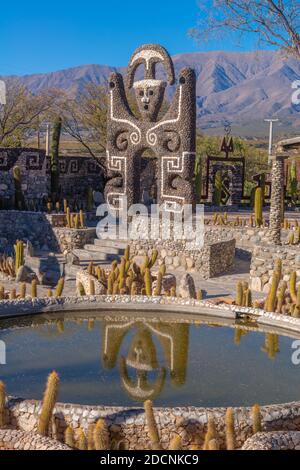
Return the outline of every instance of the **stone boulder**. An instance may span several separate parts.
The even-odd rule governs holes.
[[[91,295],[90,290],[90,280],[94,280],[95,291],[95,295],[102,295],[106,294],[106,287],[97,279],[93,276],[91,276],[88,272],[81,269],[76,273],[76,286],[77,294],[80,295],[80,291],[79,287],[80,283],[81,283],[84,289],[86,295]]]
[[[167,273],[167,274],[164,275],[162,279],[162,294],[165,294],[170,291],[172,287],[176,287],[176,279],[175,275]],[[152,277],[153,279],[152,289],[152,293],[154,294],[157,282],[156,280],[157,278],[157,274],[159,273],[153,273]]]
[[[190,298],[195,299],[196,297],[196,292],[195,285],[193,277],[189,274],[185,273],[180,280],[178,288],[178,294],[181,298],[186,299]]]
[[[29,283],[33,282],[31,281],[36,279],[39,284],[39,280],[35,272],[29,267],[25,265],[22,265],[18,270],[16,276],[16,281],[17,283],[22,282]]]

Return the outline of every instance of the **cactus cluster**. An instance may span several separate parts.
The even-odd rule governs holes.
[[[17,240],[14,246],[14,253],[15,253],[14,257],[7,256],[6,254],[0,254],[0,271],[4,274],[13,278],[16,277],[19,268],[23,265],[24,265],[24,245],[23,241],[21,241]]]
[[[257,301],[254,305],[258,308],[262,308],[269,312],[274,312],[280,314],[288,315],[293,317],[300,318],[300,282],[297,286],[297,274],[295,271],[290,273],[289,282],[286,282],[283,278],[282,262],[281,259],[277,259],[274,266],[273,274],[271,279],[269,292],[265,300],[262,302]]]
[[[4,286],[0,285],[0,301],[10,299],[10,300],[30,298],[34,299],[38,297],[38,281],[35,279],[33,279],[30,286],[30,294],[26,295],[27,290],[27,286],[25,282],[21,282],[19,285],[19,292],[17,292],[17,289],[13,288],[9,291],[5,291]],[[55,297],[61,297],[63,292],[64,286],[64,279],[62,276],[59,280],[57,285],[55,289]],[[46,297],[52,297],[53,293],[51,289],[48,289]]]
[[[66,209],[66,227],[68,228],[81,229],[85,228],[85,220],[84,213],[81,209],[78,213],[71,213],[70,209],[68,206]]]
[[[244,227],[250,227],[252,228],[257,226],[255,215],[252,214],[248,217],[236,216],[229,218],[227,213],[222,214],[218,213],[214,213],[211,219],[205,219],[205,224],[208,225],[220,226],[237,227],[243,228]],[[266,222],[261,215],[261,221],[260,219],[261,226],[266,226]]]
[[[240,280],[237,284],[235,304],[239,306],[248,307],[252,307],[253,305],[252,299],[252,295],[251,291],[247,282],[240,282]]]
[[[145,295],[150,296],[154,295],[159,296],[163,294],[163,278],[166,272],[166,267],[163,263],[159,268],[157,273],[154,276],[151,271],[157,260],[158,254],[158,250],[153,250],[150,256],[145,256],[143,264],[139,266],[130,256],[130,247],[127,246],[119,263],[116,260],[112,262],[110,269],[105,269],[100,266],[96,266],[93,262],[90,262],[87,268],[88,273],[91,277],[90,282],[90,293],[95,292],[95,287],[93,277],[99,281],[106,289],[107,295]],[[78,283],[77,288],[79,291],[80,295],[85,295],[83,284]],[[166,295],[171,296],[176,296],[176,288],[174,285]]]

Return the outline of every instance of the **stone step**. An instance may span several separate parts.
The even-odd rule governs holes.
[[[118,240],[100,239],[96,238],[94,241],[94,245],[103,247],[112,248],[116,248],[122,250],[124,250],[127,246],[129,244],[128,241],[124,240]]]
[[[80,262],[88,262],[92,261],[96,263],[98,261],[105,261],[110,259],[110,255],[107,253],[96,251],[89,251],[82,249],[77,249],[73,250],[73,253],[79,258]]]
[[[108,254],[121,255],[124,253],[124,249],[120,248],[113,247],[109,247],[98,245],[95,244],[95,245],[88,244],[84,246],[84,250],[94,252],[103,253]]]

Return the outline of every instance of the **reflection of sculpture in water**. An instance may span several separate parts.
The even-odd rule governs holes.
[[[167,367],[170,372],[171,383],[176,386],[181,386],[185,383],[188,355],[189,325],[183,324],[174,324],[130,321],[125,323],[106,323],[104,329],[102,358],[104,367],[113,369],[116,365],[119,352],[124,339],[127,334],[131,330],[135,328],[136,332],[131,341],[127,355],[120,358],[120,369],[121,383],[128,394],[136,401],[144,401],[148,399],[154,400],[160,394],[164,385],[167,372],[165,367],[159,365],[157,358],[157,350],[153,338],[156,337],[159,341],[162,347]]]

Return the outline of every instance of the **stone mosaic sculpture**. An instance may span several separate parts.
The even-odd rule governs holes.
[[[178,84],[172,101],[163,117],[158,118],[164,99],[166,87],[175,83],[175,74],[172,60],[166,50],[162,46],[149,44],[142,46],[135,51],[129,63],[125,85],[122,75],[118,73],[112,73],[109,79],[109,100],[107,146],[107,167],[109,179],[105,189],[106,200],[110,206],[116,209],[120,208],[122,197],[127,196],[128,208],[131,204],[141,202],[141,195],[142,189],[140,184],[141,160],[143,153],[148,149],[152,150],[158,159],[158,202],[163,204],[167,211],[182,211],[182,204],[194,204],[195,196],[193,178],[195,155],[196,119],[195,100],[195,88],[196,80],[194,71],[187,68],[182,70],[179,75]],[[139,112],[139,117],[135,116],[129,105],[127,96],[133,88]],[[167,76],[167,81],[157,79],[157,64],[162,64]],[[135,82],[135,76],[139,66],[144,66],[144,79]]]

